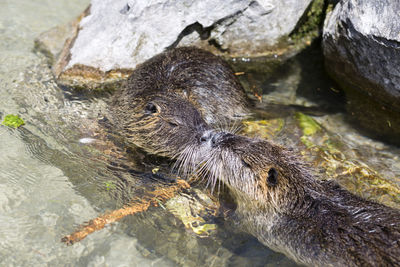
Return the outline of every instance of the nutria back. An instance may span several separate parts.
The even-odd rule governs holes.
[[[193,172],[204,175],[213,187],[220,181],[224,182],[229,188],[238,205],[237,214],[245,228],[263,243],[273,249],[284,253],[289,257],[300,263],[313,266],[400,266],[400,210],[395,209],[357,197],[331,181],[314,180],[311,169],[296,156],[294,152],[274,144],[266,140],[254,139],[226,133],[216,133],[207,129],[199,141],[197,146],[181,156],[182,165],[191,166]]]
[[[169,146],[165,142],[165,137],[171,137],[178,129],[172,130],[177,124],[190,128],[203,127],[203,120],[208,124],[222,124],[234,120],[241,119],[248,114],[247,105],[247,99],[243,89],[228,64],[220,58],[209,52],[192,47],[184,47],[170,50],[155,56],[137,67],[129,78],[115,94],[110,108],[111,118],[115,128],[131,143],[143,148],[150,153],[159,153],[162,147],[152,149],[154,144],[165,143],[164,151],[160,154],[167,155],[166,151],[178,148]],[[180,127],[181,132],[173,137],[180,139],[181,144],[185,145],[185,140],[190,139],[191,131],[185,132],[185,127]],[[158,129],[154,125],[161,127],[160,120],[168,120],[170,125],[163,124],[164,129]],[[151,135],[153,141],[145,141],[144,136],[148,140]],[[163,108],[156,102],[162,102]],[[153,108],[154,112],[147,110]],[[149,113],[155,116],[150,117]],[[157,129],[158,133],[154,134]]]

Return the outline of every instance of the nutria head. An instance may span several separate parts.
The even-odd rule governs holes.
[[[124,136],[125,140],[130,144],[133,144],[143,149],[147,152],[158,155],[172,157],[182,150],[187,146],[197,142],[201,133],[209,127],[205,123],[200,114],[193,106],[193,105],[178,95],[171,93],[167,94],[150,94],[132,99],[129,103],[121,103],[112,105],[114,114],[113,119],[113,124],[117,126],[120,134]],[[114,116],[116,112],[119,116]],[[129,112],[124,111],[128,108]]]
[[[260,203],[262,210],[281,211],[287,209],[291,209],[291,205],[299,198],[305,195],[305,190],[311,183],[315,183],[305,165],[295,156],[293,152],[287,150],[266,140],[254,139],[228,133],[216,133],[212,131],[206,131],[198,141],[198,147],[194,146],[186,149],[179,158],[181,169],[187,168],[184,172],[196,172],[200,178],[206,178],[212,189],[221,181],[228,186],[238,199],[253,201],[251,203]]]
[[[151,153],[168,156],[173,150],[175,154],[181,146],[187,146],[192,144],[188,140],[194,137],[192,130],[196,128],[202,128],[205,121],[209,124],[239,120],[248,114],[246,94],[228,64],[218,57],[209,52],[193,47],[183,47],[169,50],[153,57],[139,65],[116,93],[110,106],[110,120],[122,136],[126,136],[128,142],[133,143]]]

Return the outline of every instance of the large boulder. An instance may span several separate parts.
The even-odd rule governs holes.
[[[367,0],[344,0],[339,2],[325,20],[323,35],[323,50],[325,58],[325,65],[328,72],[343,88],[348,98],[348,112],[362,127],[375,135],[400,144],[400,33],[400,1],[386,0],[373,1]]]
[[[307,12],[311,9],[313,0],[209,0],[195,0],[173,1],[168,0],[148,1],[122,0],[92,0],[91,5],[85,17],[81,19],[79,25],[73,38],[69,38],[54,68],[56,76],[61,84],[78,87],[88,87],[95,88],[108,82],[125,77],[140,63],[170,47],[193,45],[207,49],[219,54],[235,57],[252,57],[266,55],[272,52],[282,51],[281,46],[287,38],[305,19]],[[314,0],[323,4],[322,0]]]

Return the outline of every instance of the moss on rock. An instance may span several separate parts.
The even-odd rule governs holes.
[[[296,43],[303,42],[309,42],[313,39],[319,36],[321,27],[325,16],[325,0],[314,0],[295,29],[290,36],[292,40]]]

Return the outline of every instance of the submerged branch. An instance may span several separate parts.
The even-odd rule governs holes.
[[[61,241],[67,244],[67,245],[71,245],[82,240],[88,235],[94,232],[102,229],[108,224],[118,221],[126,216],[134,214],[140,212],[145,211],[151,206],[159,206],[160,201],[164,201],[174,197],[180,190],[190,188],[190,186],[186,181],[182,180],[177,180],[177,182],[171,186],[163,185],[150,192],[146,195],[140,199],[136,198],[132,200],[132,204],[124,206],[123,208],[108,213],[89,221],[86,225],[82,225],[79,230],[78,230],[73,233],[62,238]]]

